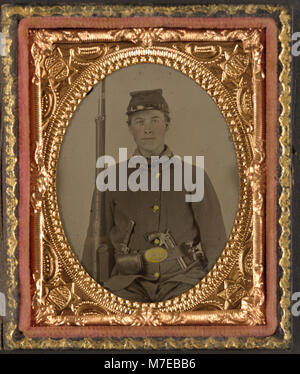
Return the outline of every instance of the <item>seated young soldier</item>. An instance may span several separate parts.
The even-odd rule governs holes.
[[[219,202],[214,189],[206,173],[204,173],[204,198],[200,201],[186,202],[187,192],[183,186],[181,191],[175,190],[171,184],[169,192],[161,188],[161,175],[164,170],[164,160],[160,165],[160,171],[155,177],[159,179],[159,189],[144,191],[111,191],[99,192],[96,188],[94,193],[88,233],[86,239],[82,262],[86,269],[102,286],[118,296],[132,301],[147,302],[163,301],[182,294],[197,284],[207,273],[215,263],[225,245],[226,235]],[[169,156],[161,160],[172,158],[173,153],[164,141],[170,125],[169,108],[162,94],[162,89],[156,90],[133,92],[127,109],[128,121],[128,128],[136,144],[135,155],[144,156],[151,163],[151,156]],[[96,227],[93,218],[97,209],[102,209],[100,227]],[[174,168],[170,166],[170,181],[174,176]],[[135,168],[128,168],[128,177],[134,172]],[[151,180],[151,167],[145,170]],[[96,206],[98,200],[101,200],[101,206]],[[95,246],[99,237],[101,242]],[[97,194],[102,198],[97,200]]]

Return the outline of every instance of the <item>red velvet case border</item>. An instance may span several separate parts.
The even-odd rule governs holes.
[[[172,336],[183,337],[217,336],[222,337],[232,336],[236,337],[249,336],[271,336],[277,328],[277,256],[276,252],[277,244],[277,151],[277,67],[277,28],[273,18],[167,18],[163,17],[141,18],[108,18],[60,17],[35,17],[23,19],[20,23],[18,31],[19,45],[19,69],[19,169],[20,175],[19,236],[20,306],[19,328],[27,337],[62,337],[66,338],[77,337],[164,337]],[[30,240],[29,236],[30,214],[30,143],[29,62],[28,30],[34,28],[123,28],[126,27],[167,27],[200,28],[264,28],[266,32],[266,92],[265,105],[266,127],[266,179],[267,183],[266,216],[266,246],[265,257],[266,265],[265,269],[266,277],[266,326],[173,326],[151,327],[106,326],[68,327],[37,327],[31,326],[31,299],[30,280],[32,276],[30,270]]]

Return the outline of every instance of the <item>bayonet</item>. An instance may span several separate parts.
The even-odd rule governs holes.
[[[130,251],[129,246],[128,248],[130,238],[135,224],[136,223],[132,220],[130,220],[128,224],[128,228],[125,234],[124,240],[123,241],[120,246],[121,246],[121,250],[122,254],[128,254]]]

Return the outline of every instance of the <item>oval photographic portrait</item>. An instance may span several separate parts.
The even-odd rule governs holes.
[[[186,75],[168,67],[154,64],[139,64],[124,68],[111,74],[93,88],[76,109],[62,142],[57,169],[57,193],[60,215],[65,234],[72,249],[84,268],[99,284],[112,293],[130,301],[145,302],[160,302],[176,297],[194,287],[212,268],[221,254],[232,231],[239,203],[239,174],[234,145],[229,128],[219,108],[206,91]]]

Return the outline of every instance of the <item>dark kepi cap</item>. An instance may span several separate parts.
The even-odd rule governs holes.
[[[169,108],[167,103],[162,95],[162,89],[157,89],[153,90],[149,90],[130,92],[131,98],[127,110],[127,115],[133,114],[133,113],[145,110],[149,110],[153,109],[162,111],[169,116]]]

